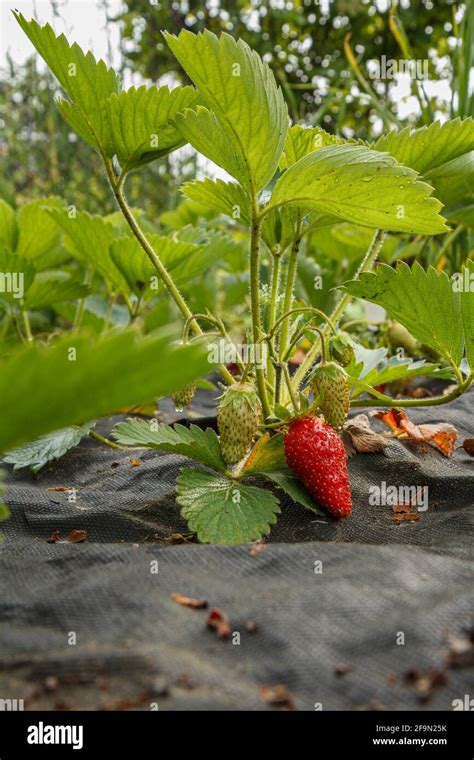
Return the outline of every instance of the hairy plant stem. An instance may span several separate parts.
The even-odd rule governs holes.
[[[392,408],[440,406],[457,398],[468,389],[474,379],[474,374],[470,374],[462,383],[460,383],[449,393],[443,396],[432,397],[421,399],[415,399],[411,398],[403,399],[396,399],[377,392],[376,398],[362,399],[356,399],[351,402],[351,408],[377,406],[386,406]]]
[[[22,315],[23,323],[25,331],[26,340],[28,343],[32,343],[34,339],[32,333],[28,313],[26,309],[22,309]]]
[[[164,265],[135,218],[129,206],[122,189],[125,176],[123,173],[116,178],[111,161],[104,158],[104,162],[111,187],[115,197],[124,217],[138,242],[150,260],[177,306],[185,320],[192,318],[192,313],[171,276]],[[224,365],[219,365],[220,372],[225,381],[233,384],[233,378]],[[192,319],[191,328],[196,335],[203,335],[203,331],[196,321]]]
[[[253,341],[255,350],[263,334],[260,305],[260,230],[261,224],[256,206],[256,202],[254,202],[254,206],[251,230],[250,245],[250,286],[251,306]],[[257,360],[257,351],[256,354],[255,369],[258,392],[265,420],[270,416],[271,412],[267,391],[264,367],[260,366]]]
[[[90,431],[89,436],[94,439],[101,443],[106,445],[111,448],[121,450],[136,450],[132,447],[123,446],[116,443],[94,431]]]
[[[377,230],[365,255],[355,275],[354,279],[358,279],[361,274],[370,270],[376,261],[386,236],[386,232],[381,230]],[[308,352],[304,360],[293,377],[293,388],[298,389],[312,365],[320,351],[320,340],[316,340],[311,348]],[[353,297],[346,292],[341,298],[331,314],[331,320],[337,327],[337,325]],[[327,324],[323,329],[325,335],[327,335],[329,328]]]
[[[271,332],[275,324],[277,309],[280,282],[281,262],[281,254],[272,254],[272,262],[271,287],[269,308],[268,321],[268,330]],[[267,378],[273,390],[275,386],[275,370],[272,362],[270,362],[268,367]]]
[[[290,317],[289,313],[292,307],[293,298],[297,269],[297,261],[301,240],[301,230],[300,217],[298,216],[296,235],[293,241],[290,253],[283,306],[283,313],[287,315],[282,324],[280,336],[279,351],[281,357],[285,354],[288,344],[290,321]]]

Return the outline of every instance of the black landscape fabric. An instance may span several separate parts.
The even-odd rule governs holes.
[[[469,642],[472,632],[472,509],[474,501],[474,463],[462,449],[450,461],[429,446],[424,452],[413,445],[394,442],[382,454],[356,455],[349,462],[354,504],[353,517],[341,522],[323,518],[282,497],[282,513],[264,548],[211,546],[194,544],[174,498],[174,482],[186,458],[161,452],[137,451],[138,466],[133,466],[129,452],[112,450],[89,439],[35,476],[29,472],[8,470],[6,500],[12,516],[0,526],[5,538],[0,551],[0,698],[24,699],[26,709],[288,709],[453,709],[453,701],[474,693]],[[369,486],[382,484],[428,486],[429,505],[416,522],[395,523],[390,505],[369,506]],[[450,422],[458,428],[460,440],[473,435],[472,392],[448,406],[414,410],[409,415],[416,422]],[[230,620],[231,637],[224,640],[205,624],[210,607],[218,607]],[[209,609],[191,609],[171,599],[172,592],[207,601]],[[194,415],[208,416],[213,403],[202,391],[193,407]],[[87,543],[66,543],[70,531],[87,531]],[[73,503],[67,491],[50,491],[55,487],[78,490]],[[110,420],[100,421],[100,432],[110,431]],[[46,542],[57,531],[63,543]]]

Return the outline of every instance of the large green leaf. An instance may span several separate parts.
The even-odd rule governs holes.
[[[36,271],[30,260],[14,253],[7,249],[0,249],[0,298],[8,301],[9,303],[19,305],[34,281]]]
[[[359,278],[348,283],[343,287],[352,295],[378,304],[387,310],[389,316],[403,324],[415,338],[433,348],[447,359],[459,365],[463,355],[464,345],[464,335],[461,311],[461,298],[464,294],[454,292],[453,283],[444,272],[438,272],[431,266],[426,272],[416,261],[411,269],[406,263],[400,262],[396,269],[384,264],[380,265],[375,272],[361,274]]]
[[[60,210],[64,209],[64,202],[58,196],[36,200],[21,206],[17,214],[18,234],[18,241],[15,253],[33,260],[41,258],[59,243],[60,231],[55,221],[49,213],[49,209]]]
[[[32,471],[36,473],[49,462],[60,458],[68,451],[78,445],[81,440],[89,433],[95,423],[88,423],[79,427],[73,426],[59,430],[41,437],[32,442],[12,450],[8,452],[3,461],[9,464],[13,464],[15,470],[27,467],[30,467]]]
[[[411,169],[397,164],[394,158],[359,145],[342,145],[322,148],[301,159],[287,170],[276,183],[272,196],[272,205],[290,204],[330,214],[337,218],[368,227],[425,234],[437,234],[448,229],[439,213],[441,205],[437,199],[430,197],[432,189],[428,184],[418,181],[416,172]]]
[[[250,224],[251,211],[249,198],[240,185],[232,182],[226,182],[219,179],[215,180],[207,179],[189,182],[182,186],[181,191],[184,196],[193,201],[220,214],[224,214],[247,225]]]
[[[107,101],[107,110],[110,126],[110,138],[113,151],[117,156],[122,167],[125,171],[144,164],[166,155],[185,144],[183,138],[170,121],[182,110],[196,105],[199,97],[197,91],[192,87],[178,87],[170,91],[167,86],[159,87],[154,86],[148,88],[144,85],[138,88],[131,88],[118,94],[112,94]]]
[[[236,544],[248,543],[268,534],[271,526],[276,523],[276,515],[280,511],[278,500],[270,491],[229,480],[228,478],[192,468],[183,468],[176,482],[177,490],[177,502],[182,507],[181,514],[187,521],[191,530],[197,533],[199,540],[205,543]]]
[[[120,443],[132,446],[145,446],[186,456],[224,473],[228,469],[222,457],[219,440],[215,432],[210,428],[203,430],[195,424],[188,427],[178,424],[172,426],[164,424],[154,425],[136,418],[116,425],[113,434],[115,439]]]
[[[115,412],[120,408],[148,402],[152,398],[166,395],[210,371],[205,345],[195,343],[184,346],[172,344],[167,330],[140,340],[135,330],[127,330],[95,340],[90,334],[67,335],[47,349],[36,345],[21,348],[7,358],[0,359],[0,451],[5,451],[54,430],[73,425],[81,425],[94,418]]]
[[[196,110],[187,109],[176,117],[176,126],[184,141],[188,142],[199,152],[224,169],[244,186],[248,184],[248,173],[244,158],[233,140],[215,114],[203,106],[197,106]]]
[[[462,270],[460,282],[462,283],[463,289],[461,297],[461,305],[465,336],[466,350],[466,355],[471,371],[474,371],[474,261],[468,260]]]
[[[414,169],[423,175],[449,161],[465,154],[474,149],[474,122],[472,118],[462,120],[458,118],[442,124],[438,121],[427,127],[425,126],[413,131],[408,127],[399,132],[393,130],[382,136],[378,140],[373,146],[374,150],[387,152],[394,156],[400,164]]]
[[[111,257],[110,250],[111,242],[117,235],[113,225],[97,215],[92,215],[85,211],[79,211],[72,215],[65,210],[49,209],[49,213],[66,234],[67,238],[67,246],[70,253],[81,261],[90,269],[99,273],[104,279],[110,290],[115,291],[127,292],[128,288],[127,284]]]
[[[15,210],[5,201],[0,197],[0,243],[13,251],[16,246],[17,230]]]
[[[41,26],[33,19],[28,22],[20,12],[14,12],[17,21],[58,80],[70,98],[71,102],[63,100],[60,104],[60,109],[64,117],[77,132],[90,144],[102,151],[110,154],[109,125],[106,110],[107,97],[119,89],[119,80],[113,69],[108,69],[102,60],[96,61],[90,52],[85,54],[76,43],[70,45],[64,35],[56,36],[50,25]]]
[[[233,173],[234,178],[245,181],[255,192],[265,186],[275,173],[284,146],[288,124],[287,110],[283,96],[269,68],[243,40],[235,40],[225,32],[219,38],[207,30],[197,35],[187,31],[181,31],[178,37],[165,33],[165,37],[172,51],[198,89],[206,105],[215,113],[227,138],[227,143],[222,146],[225,151],[231,150],[238,155],[245,168],[245,179]]]
[[[68,301],[72,301],[84,298],[89,294],[89,287],[68,277],[67,278],[47,277],[37,276],[27,293],[24,300],[24,305],[26,309],[39,309],[46,308],[54,304]]]
[[[275,485],[286,493],[295,501],[307,509],[319,515],[327,516],[327,514],[314,500],[310,494],[298,479],[293,475],[289,469],[285,470],[269,472],[264,475],[272,481]]]
[[[427,181],[434,186],[436,195],[448,208],[445,214],[450,215],[451,207],[467,206],[473,203],[474,199],[474,149],[472,151],[454,159],[428,172],[424,175]]]
[[[318,127],[309,128],[296,124],[289,128],[287,135],[283,154],[280,160],[280,168],[287,169],[302,158],[320,148],[332,145],[340,145],[346,142],[343,138],[331,135],[324,130]]]

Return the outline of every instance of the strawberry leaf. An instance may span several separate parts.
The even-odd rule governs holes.
[[[297,478],[293,476],[289,470],[287,472],[280,470],[281,471],[265,472],[265,476],[271,480],[275,485],[286,493],[295,501],[307,509],[315,513],[327,517],[327,513],[314,501],[312,497],[303,485]]]
[[[184,140],[171,122],[177,113],[196,104],[199,97],[197,91],[191,87],[178,87],[170,91],[167,86],[159,87],[154,86],[149,88],[144,85],[138,88],[133,87],[118,94],[112,93],[107,102],[107,112],[110,128],[110,137],[112,149],[117,156],[123,170],[127,171],[169,154],[184,144]]]
[[[277,434],[270,437],[270,433],[265,433],[256,443],[245,462],[242,470],[244,477],[275,471],[279,471],[281,468],[286,466],[283,444],[283,434]]]
[[[411,268],[402,261],[395,269],[385,264],[379,265],[376,272],[363,274],[356,280],[346,283],[344,289],[352,295],[377,304],[385,308],[390,317],[404,325],[415,338],[431,347],[447,359],[459,365],[464,352],[464,335],[461,311],[461,301],[471,294],[454,292],[453,283],[444,272],[438,272],[431,266],[426,272],[417,262]]]
[[[197,533],[199,540],[205,543],[236,544],[248,543],[269,534],[271,525],[276,523],[276,515],[280,511],[278,500],[270,491],[229,480],[230,479],[192,468],[183,468],[177,480],[177,502],[182,507],[181,514],[187,520],[190,530]]]
[[[277,86],[273,75],[269,68],[253,50],[242,40],[236,41],[226,32],[218,37],[206,30],[198,35],[182,30],[177,37],[165,32],[165,38],[172,51],[198,89],[206,105],[214,115],[221,127],[219,143],[222,153],[213,151],[213,155],[204,154],[226,169],[231,162],[238,170],[229,172],[237,179],[257,191],[266,185],[274,175],[284,146],[288,123],[287,108],[281,91]],[[207,134],[219,134],[212,117],[201,111],[200,124],[193,123],[187,139],[199,150],[204,152],[199,133],[204,126],[208,128]],[[212,147],[208,140],[207,148]]]
[[[7,453],[3,461],[9,464],[13,464],[15,470],[27,467],[31,467],[32,471],[36,473],[49,462],[60,458],[68,451],[78,445],[82,439],[87,435],[94,426],[96,422],[92,422],[79,427],[73,426],[59,430],[41,437],[23,446],[13,449]]]
[[[109,124],[106,112],[106,103],[108,96],[119,90],[119,80],[114,71],[108,68],[102,60],[96,61],[90,52],[85,54],[75,42],[71,46],[64,35],[56,36],[50,25],[41,26],[33,19],[28,22],[20,12],[14,12],[15,17],[21,27],[58,80],[71,101],[61,100],[59,106],[62,115],[81,137],[94,147],[104,153],[113,154],[110,145]]]
[[[130,419],[125,422],[116,424],[112,436],[121,444],[132,446],[142,446],[183,455],[221,472],[225,472],[228,468],[222,457],[219,440],[215,432],[210,428],[203,430],[195,424],[188,427],[178,424],[172,426],[165,424],[155,424],[139,419]]]
[[[358,145],[347,144],[330,146],[316,150],[293,164],[280,178],[276,184],[272,196],[271,205],[292,204],[371,228],[425,234],[437,234],[447,230],[444,220],[439,214],[442,205],[437,199],[430,197],[432,189],[428,184],[417,180],[417,173],[411,169],[397,164],[393,157]]]
[[[94,340],[89,333],[66,335],[49,347],[30,345],[19,348],[7,357],[0,358],[0,451],[5,451],[52,431],[72,425],[81,425],[91,419],[113,413],[123,407],[136,405],[170,393],[180,384],[189,383],[210,369],[205,346],[195,343],[184,346],[171,343],[169,330],[163,330],[141,340],[135,330],[123,330]]]
[[[187,183],[182,186],[181,191],[184,196],[190,200],[194,201],[209,209],[220,214],[224,214],[234,219],[241,221],[249,227],[251,214],[250,202],[248,197],[240,185],[232,182],[226,182],[219,179],[213,180],[207,178],[203,180],[196,180]]]
[[[408,127],[399,132],[392,130],[380,137],[376,143],[372,146],[374,150],[387,152],[394,156],[400,164],[410,167],[424,175],[429,171],[474,150],[474,121],[471,117],[464,120],[458,118],[442,124],[438,121],[427,127],[422,127],[413,131]]]

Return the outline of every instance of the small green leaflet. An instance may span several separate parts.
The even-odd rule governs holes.
[[[238,174],[230,172],[233,176],[256,192],[265,186],[274,175],[284,146],[288,124],[287,108],[281,91],[277,86],[273,75],[269,68],[253,50],[242,40],[235,41],[229,34],[223,33],[219,38],[207,30],[196,35],[183,29],[177,37],[165,32],[165,38],[172,51],[198,89],[206,105],[215,115],[222,129],[219,145],[223,152],[222,156],[230,155],[232,163],[238,166]],[[208,134],[217,134],[216,127],[208,117],[202,118],[199,129],[206,126]],[[197,124],[193,124],[194,137],[198,138]],[[216,159],[205,153],[212,160]],[[196,144],[188,137],[191,143]]]
[[[458,367],[462,358],[464,349],[464,339],[463,320],[461,312],[461,301],[469,297],[469,293],[456,293],[453,283],[444,272],[438,272],[431,266],[426,272],[416,261],[411,269],[406,263],[400,262],[395,269],[385,264],[380,264],[375,272],[362,274],[359,278],[346,284],[343,288],[352,295],[378,304],[386,309],[390,317],[403,324],[417,340],[430,346],[447,359],[453,361]]]
[[[307,128],[301,125],[297,124],[289,128],[286,139],[284,151],[280,160],[280,168],[285,170],[307,155],[320,148],[330,145],[344,144],[347,141],[342,138],[331,135],[327,132],[319,127]]]
[[[203,180],[196,180],[187,183],[181,187],[181,192],[185,197],[198,203],[203,206],[219,213],[224,214],[249,226],[250,224],[251,211],[249,198],[241,186],[235,183],[222,181],[221,179],[213,180],[207,178]]]
[[[442,204],[436,199],[431,197],[432,189],[428,184],[417,180],[417,173],[411,169],[397,164],[394,158],[359,145],[346,144],[326,147],[309,154],[291,166],[277,181],[272,196],[271,205],[291,204],[332,215],[336,218],[369,227],[393,231],[401,231],[424,234],[436,234],[446,231],[446,225],[439,213]]]
[[[187,520],[190,530],[196,533],[200,541],[206,543],[233,544],[244,544],[256,540],[269,533],[270,527],[276,523],[276,515],[280,511],[278,499],[268,490],[232,481],[227,478],[192,468],[183,468],[176,482],[177,490],[177,501],[181,508],[182,517]]]
[[[157,425],[137,418],[115,425],[113,436],[120,444],[132,446],[144,446],[183,455],[223,473],[227,470],[227,466],[222,458],[219,441],[215,432],[210,428],[203,430],[195,424],[188,427],[178,424],[172,426],[161,423]]]
[[[7,453],[3,461],[9,464],[13,464],[15,470],[27,467],[30,467],[33,472],[37,472],[51,461],[61,458],[65,453],[79,444],[83,437],[87,435],[94,426],[96,422],[92,422],[79,427],[73,426],[59,430],[41,437],[25,445],[12,450]]]
[[[295,501],[307,509],[315,513],[327,517],[327,513],[314,501],[312,497],[298,479],[293,476],[289,470],[287,472],[283,471],[277,471],[265,473],[265,476],[286,493]]]
[[[380,137],[376,143],[372,146],[374,150],[387,152],[394,156],[400,164],[410,167],[423,174],[467,153],[474,150],[474,120],[469,118],[462,120],[458,118],[441,124],[438,120],[427,127],[422,127],[413,131],[408,127],[398,132],[392,130]]]
[[[459,279],[459,287],[463,286],[463,291],[461,297],[462,318],[464,326],[467,360],[469,364],[471,371],[474,371],[474,261],[468,260],[462,270]]]
[[[184,141],[170,121],[181,111],[195,106],[200,98],[194,87],[180,87],[170,90],[167,86],[159,87],[153,86],[148,88],[144,85],[138,88],[133,87],[118,94],[112,94],[107,101],[107,112],[110,128],[110,138],[113,151],[118,157],[122,170],[127,171],[166,155],[183,145]]]
[[[15,250],[17,235],[17,227],[15,211],[6,201],[0,198],[0,244],[12,251]]]
[[[40,260],[53,248],[58,244],[60,237],[60,230],[49,213],[49,209],[64,210],[64,201],[57,197],[49,197],[30,202],[21,206],[17,213],[18,238],[16,253],[33,261]]]
[[[70,277],[62,278],[52,276],[46,277],[38,275],[26,294],[24,301],[24,307],[27,309],[39,309],[46,308],[57,303],[76,300],[84,298],[89,295],[89,288],[85,285],[74,280]]]
[[[89,51],[86,55],[76,43],[70,45],[64,35],[56,36],[50,25],[40,26],[34,19],[27,21],[21,13],[14,12],[15,17],[21,27],[58,80],[72,101],[60,100],[59,107],[62,115],[79,134],[92,146],[104,152],[111,154],[109,142],[109,126],[106,111],[106,102],[109,95],[119,90],[119,80],[113,69],[108,69],[102,60],[97,62]]]

